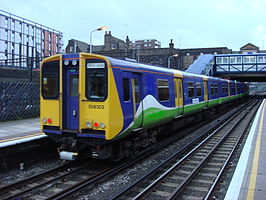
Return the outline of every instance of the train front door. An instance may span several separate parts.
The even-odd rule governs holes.
[[[64,70],[66,71],[65,72],[63,88],[64,95],[63,104],[63,111],[64,109],[63,116],[63,127],[64,129],[77,130],[79,129],[79,69],[77,68],[68,68]]]

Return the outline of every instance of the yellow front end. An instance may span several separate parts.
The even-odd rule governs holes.
[[[83,131],[86,130],[91,136],[95,136],[97,138],[99,133],[104,133],[106,140],[111,140],[122,130],[123,126],[123,115],[114,78],[112,68],[110,68],[110,63],[106,57],[93,54],[81,53],[80,58],[80,77],[79,81],[80,101],[80,106],[79,110],[80,116],[80,132],[86,133]],[[88,101],[85,94],[86,74],[86,59],[92,59],[103,60],[107,65],[108,73],[107,71],[108,77],[108,91],[106,100],[102,101]]]
[[[58,88],[59,86],[58,98],[50,99],[44,99],[42,94],[43,94],[42,88],[40,89],[41,93],[40,98],[40,124],[41,128],[40,129],[42,130],[44,126],[48,126],[61,127],[61,110],[62,88],[59,80],[59,83]],[[61,55],[56,55],[54,56],[53,56],[43,60],[41,67],[42,69],[43,64],[47,62],[53,61],[59,63],[59,79],[61,79],[61,59]],[[41,72],[40,77],[41,83],[48,84],[44,82],[47,81],[43,76],[42,78],[42,73]]]

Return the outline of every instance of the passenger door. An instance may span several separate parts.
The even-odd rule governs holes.
[[[175,86],[175,91],[176,89],[175,94],[176,94],[175,97],[175,103],[176,107],[179,107],[178,111],[178,115],[182,115],[183,113],[184,106],[183,101],[183,95],[182,80],[181,78],[174,78]]]
[[[204,81],[204,95],[205,107],[209,106],[208,105],[208,85],[207,81]]]
[[[139,127],[142,126],[143,118],[142,111],[143,113],[143,104],[141,104],[141,103],[143,96],[142,79],[142,75],[138,73],[132,73],[131,79],[132,97],[133,101],[132,103],[134,116],[135,126]]]
[[[64,97],[63,102],[64,111],[63,114],[63,128],[65,129],[78,130],[79,128],[79,69],[77,68],[67,68],[69,69],[65,69],[65,74],[64,78],[65,80],[63,86]]]

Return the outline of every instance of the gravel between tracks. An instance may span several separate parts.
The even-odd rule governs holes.
[[[29,167],[25,165],[24,168],[25,169],[19,169],[21,167],[19,166],[18,165],[18,169],[8,171],[1,171],[0,174],[0,187],[22,180],[27,178],[41,173],[50,169],[52,169],[60,166],[64,164],[64,162],[63,160],[55,159],[50,159],[52,160],[48,160],[40,162],[37,164],[32,165]]]
[[[123,171],[118,175],[114,177],[109,179],[103,183],[101,183],[96,186],[92,187],[88,187],[79,193],[73,196],[68,199],[90,200],[94,200],[98,199],[101,200],[106,199],[110,199],[115,193],[133,182],[151,170],[164,161],[176,151],[180,149],[185,145],[207,129],[214,125],[216,123],[220,121],[230,114],[230,113],[236,111],[233,108],[231,111],[215,120],[206,125],[190,134],[180,139],[176,142],[161,150],[160,152],[153,155],[141,162],[135,165],[128,169]]]
[[[110,199],[116,192],[130,184],[151,170],[164,161],[170,156],[177,150],[182,148],[186,144],[198,135],[202,133],[206,129],[221,120],[235,110],[233,108],[230,112],[223,116],[208,124],[189,135],[180,139],[174,143],[163,149],[158,153],[151,156],[147,159],[137,164],[126,170],[121,171],[119,175],[109,179],[102,183],[100,183],[94,187],[86,188],[74,196],[74,199],[86,200],[93,199],[93,200],[98,199]],[[63,161],[55,158],[56,159],[47,160],[33,165],[29,167],[25,166],[25,169],[21,170],[20,169],[5,171],[0,172],[0,187],[29,177],[43,172],[56,167],[63,165],[64,163]],[[69,199],[73,199],[73,196],[69,198]]]

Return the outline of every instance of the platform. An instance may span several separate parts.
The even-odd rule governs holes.
[[[37,137],[35,136],[45,135],[42,133],[40,133],[40,127],[39,118],[34,118],[32,119],[18,120],[12,121],[8,121],[0,122],[0,144],[6,143],[12,141],[22,140],[26,138]]]
[[[228,200],[236,199],[241,200],[247,199],[248,200],[254,199],[258,200],[262,200],[266,199],[266,100],[264,99],[257,113],[241,155],[232,179],[226,194],[225,199]]]

